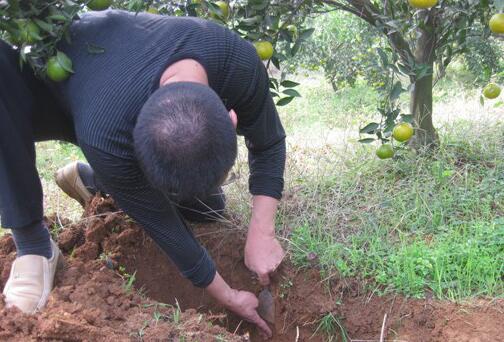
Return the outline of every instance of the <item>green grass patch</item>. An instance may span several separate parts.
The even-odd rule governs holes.
[[[335,156],[321,175],[312,174],[297,183],[298,206],[283,208],[286,212],[279,224],[295,227],[289,235],[293,260],[299,266],[311,265],[315,257],[327,276],[359,277],[380,293],[396,292],[419,298],[431,291],[438,298],[457,300],[473,296],[503,296],[504,256],[504,148],[501,124],[485,127],[486,140],[479,139],[476,132],[467,136],[469,123],[460,123],[442,136],[442,147],[432,155],[402,151],[396,160],[379,162],[372,154],[372,148],[362,147],[347,156]]]
[[[309,130],[319,126],[334,128],[342,128],[359,126],[365,120],[369,117],[369,113],[376,113],[376,104],[378,100],[378,93],[373,89],[360,81],[354,88],[345,88],[335,93],[330,85],[318,82],[314,82],[301,81],[298,91],[302,94],[302,98],[296,99],[287,106],[278,108],[282,116],[282,121],[288,133]]]
[[[52,181],[54,173],[58,168],[62,167],[71,162],[78,160],[85,161],[85,158],[79,147],[69,143],[57,141],[40,142],[36,144],[37,150],[37,160],[36,164],[41,178],[48,181]]]

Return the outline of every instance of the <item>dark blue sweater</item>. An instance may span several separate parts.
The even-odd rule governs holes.
[[[169,65],[181,59],[193,58],[203,65],[208,75],[209,85],[222,99],[228,109],[234,109],[238,116],[238,134],[244,135],[249,152],[250,176],[250,192],[255,195],[265,195],[280,199],[283,188],[283,176],[285,160],[285,135],[268,88],[268,75],[253,46],[228,29],[211,22],[193,18],[166,17],[142,13],[137,15],[120,10],[86,14],[71,26],[71,44],[64,43],[60,48],[72,59],[75,72],[68,81],[55,85],[55,91],[63,106],[72,117],[78,142],[101,183],[122,209],[145,229],[176,264],[184,275],[197,286],[205,287],[212,281],[215,274],[215,266],[203,247],[197,242],[171,203],[147,181],[138,164],[133,147],[132,131],[141,108],[148,98],[159,86],[160,76]]]

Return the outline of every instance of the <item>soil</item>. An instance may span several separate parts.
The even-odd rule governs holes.
[[[58,243],[66,258],[66,267],[57,274],[56,284],[46,308],[38,315],[25,315],[14,308],[6,309],[0,299],[0,340],[33,341],[47,340],[70,341],[260,341],[254,327],[216,305],[203,290],[195,288],[185,279],[149,237],[130,219],[118,211],[111,199],[96,197],[87,208],[84,219],[75,225],[63,222],[64,227],[58,236]],[[276,319],[272,341],[324,341],[329,339],[322,327],[318,329],[321,318],[329,314],[333,316],[333,341],[342,340],[340,325],[346,332],[349,341],[379,341],[385,314],[384,340],[409,341],[450,341],[465,342],[504,341],[504,300],[476,300],[463,305],[433,300],[414,300],[401,297],[379,297],[363,291],[356,280],[322,280],[318,269],[297,269],[286,262],[277,273],[270,289],[275,297]],[[219,271],[232,287],[259,293],[261,288],[252,274],[244,266],[243,251],[245,232],[219,223],[193,226],[194,233],[214,258]],[[6,283],[11,263],[15,257],[15,247],[9,235],[0,239],[0,289]],[[133,274],[135,280],[130,290],[126,285]],[[62,222],[53,218],[49,223]]]

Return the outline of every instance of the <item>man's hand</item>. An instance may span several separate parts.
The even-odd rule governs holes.
[[[245,247],[245,264],[249,269],[257,274],[260,283],[264,286],[268,285],[270,281],[269,275],[276,270],[284,258],[285,254],[279,242],[275,236],[275,217],[278,204],[278,200],[267,196],[254,196],[253,203],[252,215]]]
[[[245,247],[245,264],[249,269],[257,274],[260,284],[264,286],[269,285],[270,281],[270,274],[276,270],[284,258],[285,254],[279,242],[274,235],[268,234],[263,234],[257,231],[251,230],[248,235],[247,241]]]
[[[259,304],[258,300],[255,295],[249,292],[235,290],[229,287],[229,286],[220,275],[219,273],[216,273],[213,281],[206,289],[212,297],[216,299],[220,304],[249,322],[256,324],[259,329],[261,336],[269,338],[272,336],[272,332],[266,322],[261,318],[257,312],[257,308]]]
[[[268,325],[258,314],[257,309],[259,304],[258,300],[254,294],[246,291],[240,291],[234,290],[234,297],[233,304],[227,307],[227,308],[247,321],[256,324],[262,337],[266,338],[270,338],[272,334],[271,330]]]

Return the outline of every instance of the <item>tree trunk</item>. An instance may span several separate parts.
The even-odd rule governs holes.
[[[422,11],[419,20],[424,21],[427,16],[429,17],[426,22],[425,29],[418,28],[419,35],[414,53],[415,61],[417,66],[421,65],[430,67],[430,72],[425,76],[419,79],[415,78],[412,79],[413,85],[411,92],[410,103],[410,111],[414,118],[416,128],[414,137],[410,143],[415,147],[433,147],[437,145],[439,140],[437,133],[433,125],[432,119],[433,103],[433,68],[435,56],[435,37],[433,33],[434,13],[430,11]]]
[[[410,104],[410,110],[413,115],[415,123],[415,135],[411,142],[414,147],[423,147],[427,146],[434,147],[438,142],[438,136],[433,124],[432,118],[433,100],[432,90],[433,84],[433,75],[431,74],[416,81],[411,91]]]

